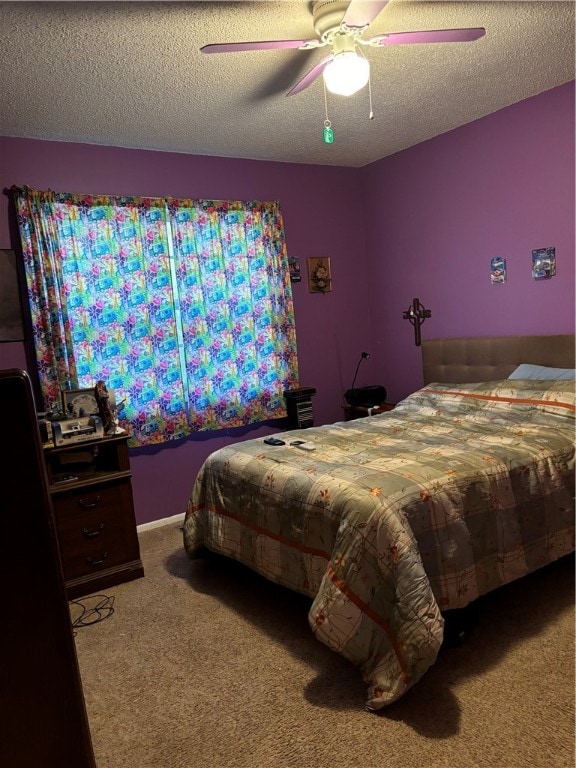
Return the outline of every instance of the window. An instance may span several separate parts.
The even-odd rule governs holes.
[[[68,380],[75,387],[91,387],[101,378],[115,393],[117,402],[124,401],[122,416],[129,424],[133,444],[150,444],[183,437],[194,431],[240,426],[286,415],[283,391],[298,384],[294,314],[281,209],[276,202],[236,202],[91,196],[38,191],[27,188],[14,190],[19,223],[40,380],[47,410],[59,405],[61,388]]]

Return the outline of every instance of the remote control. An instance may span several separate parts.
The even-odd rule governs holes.
[[[297,441],[291,444],[302,450],[309,451],[314,451],[316,448],[315,444],[311,442]]]

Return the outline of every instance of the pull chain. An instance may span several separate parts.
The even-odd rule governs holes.
[[[368,86],[369,100],[369,119],[373,121],[374,117],[372,100],[371,81],[371,67],[369,70]],[[368,61],[365,55],[360,48],[359,52],[362,56],[362,57]]]
[[[373,121],[374,117],[372,102],[371,82],[370,75],[369,77],[368,85],[369,99],[369,119]]]
[[[323,139],[326,144],[332,144],[334,141],[334,135],[328,115],[327,95],[325,82],[323,82],[324,86],[325,117],[323,133]]]

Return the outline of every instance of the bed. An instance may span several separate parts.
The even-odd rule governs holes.
[[[183,544],[190,558],[204,548],[238,560],[270,580],[312,598],[308,620],[316,638],[357,665],[368,686],[366,707],[376,711],[399,699],[435,662],[443,640],[444,613],[470,605],[476,598],[574,552],[575,381],[509,378],[521,363],[574,369],[574,335],[424,340],[423,344],[424,386],[397,404],[395,410],[357,420],[280,433],[285,445],[271,446],[255,438],[218,450],[208,457],[194,482],[183,526]],[[289,443],[303,437],[316,448],[308,453]]]

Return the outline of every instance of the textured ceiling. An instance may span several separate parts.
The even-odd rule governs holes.
[[[371,63],[371,85],[374,119],[369,121],[368,88],[349,98],[328,95],[328,115],[336,137],[332,146],[321,141],[326,108],[321,76],[297,96],[284,95],[328,50],[274,50],[206,55],[199,52],[201,45],[218,42],[316,38],[309,2],[0,2],[0,135],[151,149],[206,155],[359,167],[575,78],[575,2],[482,2],[391,0],[363,36],[388,32],[485,26],[487,35],[476,42],[361,48]]]

